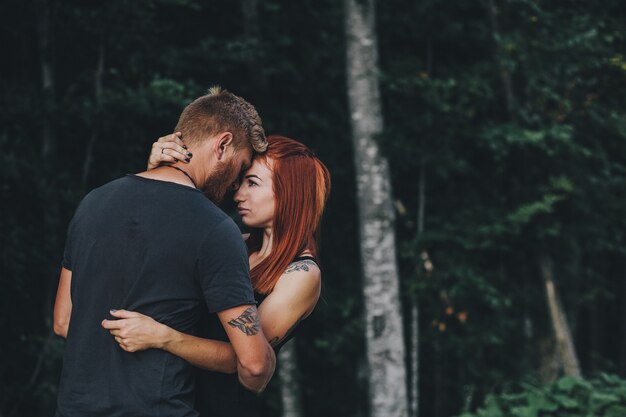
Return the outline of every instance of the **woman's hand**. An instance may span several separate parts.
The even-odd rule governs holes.
[[[148,170],[158,167],[160,163],[165,162],[172,162],[172,163],[181,161],[185,163],[189,163],[192,153],[188,151],[186,146],[181,138],[181,132],[177,132],[160,138],[159,137],[158,141],[153,143],[148,163]]]
[[[167,326],[160,323],[148,316],[135,312],[123,310],[111,310],[110,315],[119,319],[117,320],[103,320],[101,324],[103,328],[107,329],[115,339],[122,349],[128,352],[134,352],[154,348],[163,348],[168,342],[172,334],[173,330]]]

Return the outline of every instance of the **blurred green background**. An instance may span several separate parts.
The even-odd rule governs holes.
[[[622,1],[470,0],[385,0],[376,4],[384,130],[378,141],[391,166],[407,352],[412,350],[409,305],[419,305],[419,415],[445,417],[483,410],[484,416],[529,415],[503,411],[545,397],[553,400],[542,415],[574,416],[581,404],[554,401],[565,392],[577,401],[591,393],[617,405],[626,401],[626,331],[626,11]],[[51,333],[51,314],[67,224],[84,193],[123,174],[144,171],[151,143],[172,130],[183,107],[216,83],[253,102],[261,115],[267,132],[293,137],[310,146],[331,170],[333,187],[322,231],[323,298],[296,342],[302,407],[305,416],[368,416],[367,372],[353,155],[346,91],[346,47],[343,2],[326,0],[206,1],[192,0],[30,1],[4,0],[0,5],[2,64],[0,68],[1,277],[0,296],[0,416],[51,416],[54,408],[64,342]],[[560,376],[541,267],[550,264],[583,374],[592,382],[566,379],[557,386],[547,385]],[[282,415],[277,380],[266,395],[271,415]],[[493,397],[503,392],[527,392],[536,397]],[[423,202],[423,232],[418,233],[418,211]]]

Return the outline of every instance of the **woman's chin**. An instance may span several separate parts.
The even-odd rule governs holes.
[[[244,225],[249,228],[258,229],[265,229],[269,227],[270,225],[266,222],[259,222],[255,221],[252,219],[248,218],[248,216],[244,215],[245,216],[241,216],[241,220]]]
[[[253,220],[252,222],[250,218],[249,220],[245,214],[244,215],[240,215],[242,223],[246,226],[252,228],[257,228],[258,226]]]

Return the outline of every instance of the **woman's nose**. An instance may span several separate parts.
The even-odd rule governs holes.
[[[237,202],[238,203],[243,201],[243,194],[240,186],[235,193],[233,197],[235,202]]]

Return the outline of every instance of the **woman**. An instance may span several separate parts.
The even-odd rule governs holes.
[[[317,238],[321,216],[330,190],[330,175],[323,163],[304,145],[292,139],[275,135],[268,137],[268,152],[255,158],[252,165],[245,173],[234,196],[242,222],[252,230],[246,240],[249,252],[250,274],[256,298],[259,303],[258,311],[263,331],[271,345],[277,350],[291,337],[298,324],[312,312],[320,295],[321,273],[316,260],[317,250]],[[197,407],[202,416],[256,416],[261,412],[257,397],[241,387],[233,373],[236,369],[236,358],[223,329],[217,318],[206,315],[209,319],[198,327],[205,330],[202,334],[219,340],[202,339],[201,343],[212,344],[220,353],[199,365],[205,369],[227,373],[199,372],[197,386]],[[123,336],[118,332],[112,333],[122,348],[131,352],[152,348],[167,349],[169,343],[199,343],[198,338],[180,333],[137,312],[118,311],[111,314],[127,322]],[[190,157],[177,133],[162,138],[153,144],[149,165],[150,169],[161,164]]]

